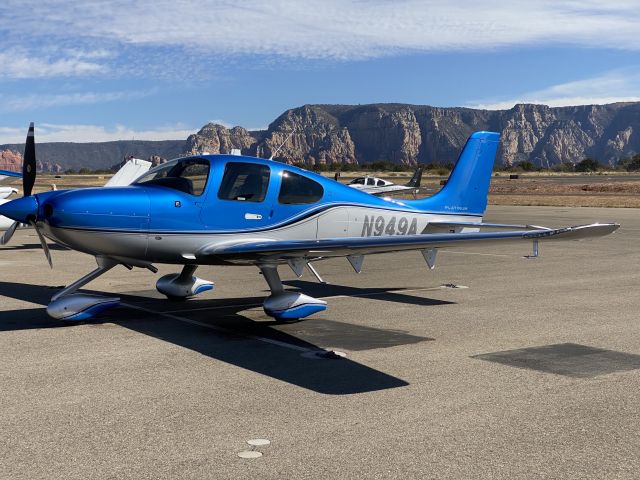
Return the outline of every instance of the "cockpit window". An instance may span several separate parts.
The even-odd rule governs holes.
[[[151,170],[141,177],[135,183],[136,185],[153,186],[159,186],[174,189],[195,196],[200,196],[204,191],[209,173],[210,165],[207,160],[197,159],[187,159],[175,161],[159,166]]]
[[[364,185],[365,181],[366,180],[362,177],[358,177],[350,182],[350,184],[353,184]]]
[[[324,191],[322,185],[304,176],[285,170],[282,174],[282,181],[278,198],[279,203],[284,204],[307,204],[316,202],[322,198]]]
[[[224,175],[218,194],[219,198],[225,200],[231,200],[251,202],[262,202],[266,196],[270,175],[270,169],[268,166],[252,163],[230,162],[226,164]]]

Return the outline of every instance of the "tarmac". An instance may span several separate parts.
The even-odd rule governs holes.
[[[640,466],[640,211],[633,209],[529,207],[489,207],[485,221],[556,226],[612,221],[623,224],[616,234],[592,241],[540,244],[541,258],[528,259],[530,244],[439,251],[436,270],[429,271],[419,252],[367,256],[360,276],[342,258],[314,264],[329,285],[318,284],[308,272],[300,280],[287,268],[280,269],[288,287],[328,300],[329,310],[296,324],[276,324],[260,309],[267,287],[255,267],[201,267],[196,274],[216,282],[216,289],[184,303],[165,300],[153,288],[159,275],[177,271],[176,266],[160,266],[160,273],[118,267],[86,286],[92,291],[117,293],[124,304],[87,323],[69,325],[46,317],[45,306],[56,290],[95,268],[92,257],[52,247],[54,269],[50,271],[33,230],[19,230],[9,246],[0,249],[0,479],[87,478],[274,479],[364,478],[511,479],[637,479]],[[337,350],[347,355],[318,354]]]

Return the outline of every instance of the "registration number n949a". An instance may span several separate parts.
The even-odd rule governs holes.
[[[361,236],[363,237],[367,236],[400,235],[410,235],[417,234],[417,219],[414,218],[410,220],[406,217],[403,216],[399,217],[394,216],[386,218],[382,216],[371,216],[365,215],[362,228]]]

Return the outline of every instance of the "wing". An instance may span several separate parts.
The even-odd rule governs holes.
[[[134,180],[136,180],[150,169],[152,164],[151,162],[135,158],[127,161],[113,176],[104,186],[107,187],[129,186]]]
[[[0,185],[3,185],[9,183],[18,179],[22,178],[22,174],[21,174],[17,172],[2,170],[0,170]]]
[[[499,243],[529,241],[579,240],[603,236],[611,233],[619,228],[619,224],[593,224],[587,225],[549,229],[517,230],[459,233],[431,233],[407,236],[398,236],[335,238],[315,240],[280,240],[258,239],[206,246],[195,255],[196,259],[209,257],[227,261],[242,260],[254,263],[267,262],[283,262],[293,259],[312,259],[345,256],[374,254],[410,250],[426,250],[430,249],[460,247],[485,243]]]

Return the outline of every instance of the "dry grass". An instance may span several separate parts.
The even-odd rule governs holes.
[[[543,176],[528,175],[517,180],[500,177],[493,177],[488,202],[493,205],[563,206],[570,207],[609,207],[640,208],[640,181],[629,180],[613,182],[596,175],[591,182],[569,183],[547,180]],[[61,175],[59,179],[52,175],[40,174],[34,189],[36,193],[50,190],[53,183],[58,189],[79,188],[102,186],[111,177],[107,175]],[[423,178],[423,191],[420,196],[432,195],[441,188],[439,177]],[[349,172],[349,176],[345,175],[340,179],[344,182],[349,178],[357,176],[357,172]],[[393,198],[413,199],[413,195],[401,195]],[[401,183],[401,178],[393,178],[397,183]]]

